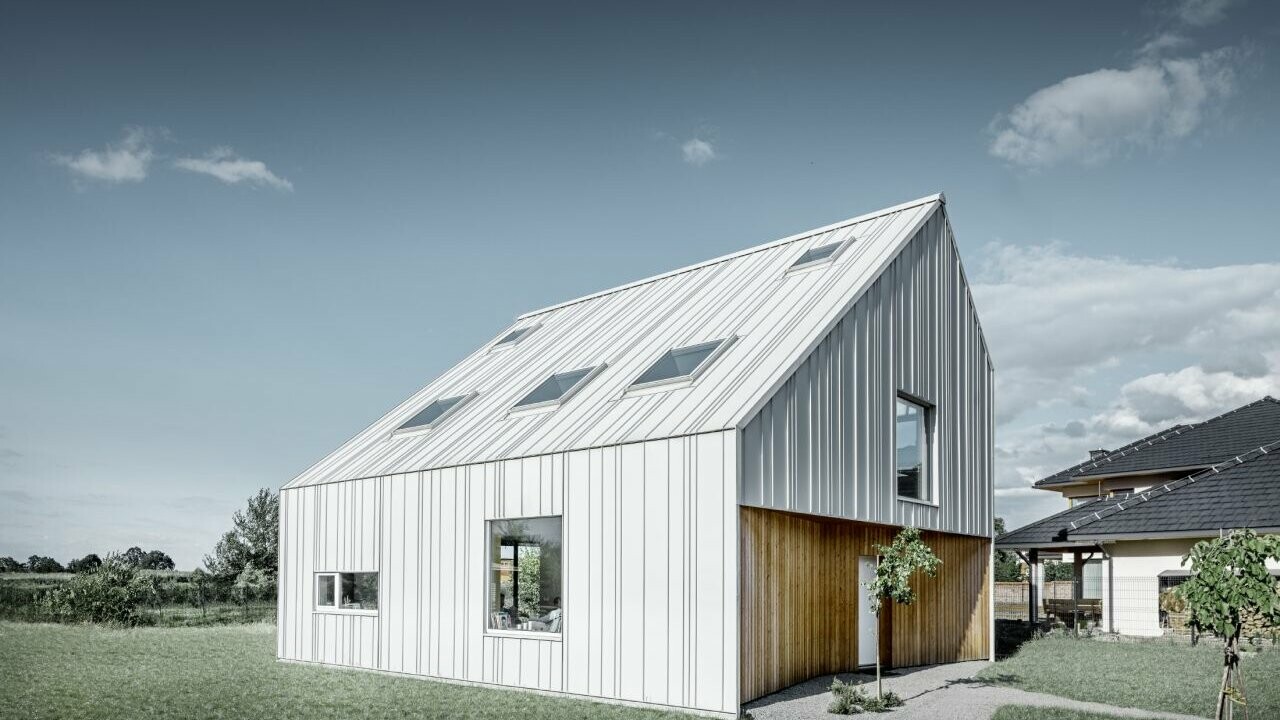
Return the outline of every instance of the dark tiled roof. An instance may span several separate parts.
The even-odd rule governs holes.
[[[1121,500],[1120,495],[1115,498],[1109,498],[1090,500],[1051,516],[999,536],[996,540],[996,545],[1018,548],[1055,543],[1068,543],[1067,535],[1072,522],[1078,522],[1104,508],[1110,507]]]
[[[1015,548],[1058,543],[1065,544],[1104,540],[1111,536],[1156,535],[1167,533],[1202,532],[1209,535],[1225,528],[1280,528],[1280,439],[1212,467],[1139,493],[1091,501],[1000,536],[996,546]]]
[[[1189,425],[1176,425],[1113,451],[1095,460],[1091,459],[1038,481],[1036,487],[1048,487],[1100,476],[1208,466],[1219,463],[1280,438],[1280,401],[1268,396],[1259,400],[1205,421]]]

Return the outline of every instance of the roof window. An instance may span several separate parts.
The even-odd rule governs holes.
[[[518,411],[557,406],[566,401],[582,387],[604,367],[604,364],[591,367],[553,374],[547,378],[516,404],[513,409]]]
[[[724,338],[716,340],[669,350],[660,357],[632,383],[631,388],[636,389],[662,385],[692,382],[718,356],[729,346],[734,338]]]
[[[437,426],[473,397],[476,393],[446,398],[440,398],[433,401],[403,424],[395,432],[396,434],[415,433],[431,429]]]

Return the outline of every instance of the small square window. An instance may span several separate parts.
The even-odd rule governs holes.
[[[679,383],[693,380],[731,343],[732,337],[674,349],[665,353],[632,383],[631,388],[639,388],[671,383]]]
[[[794,263],[789,267],[789,271],[806,268],[833,261],[854,238],[850,237],[844,240],[810,248],[800,255]]]
[[[603,365],[591,367],[554,374],[547,378],[516,404],[514,409],[521,410],[554,406],[566,401],[602,369]]]
[[[421,410],[398,428],[396,433],[431,429],[436,426],[474,396],[475,392],[468,395],[437,399]]]
[[[511,331],[498,340],[491,348],[491,350],[498,350],[510,348],[524,339],[541,325],[532,325],[521,328],[517,328]]]
[[[933,413],[924,405],[900,396],[896,401],[895,436],[896,493],[900,498],[928,502],[933,502],[932,451],[932,432]]]

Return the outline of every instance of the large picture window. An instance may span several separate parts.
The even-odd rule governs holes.
[[[929,502],[933,501],[933,484],[931,464],[932,454],[932,419],[930,409],[919,403],[899,396],[896,403],[895,442],[896,482],[897,494],[900,498]]]
[[[316,574],[316,587],[315,604],[317,609],[332,610],[367,611],[376,611],[378,607],[378,574],[374,572],[327,572]]]
[[[562,524],[560,516],[490,521],[489,526],[489,574],[487,626],[490,630],[558,633],[562,632]]]

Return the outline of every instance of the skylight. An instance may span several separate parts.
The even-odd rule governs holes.
[[[539,325],[533,325],[525,327],[514,329],[496,342],[491,349],[503,349],[511,346],[521,341],[528,335],[539,327]]]
[[[790,267],[791,270],[802,268],[834,260],[835,256],[848,244],[849,239],[826,244],[807,249]]]
[[[691,381],[729,344],[730,338],[717,340],[670,350],[663,355],[631,384],[633,388],[686,381]]]
[[[396,432],[405,432],[431,429],[456,410],[475,394],[437,399],[428,405],[399,427]]]
[[[595,366],[571,371],[553,374],[517,403],[514,409],[519,410],[558,405],[570,397],[604,366]]]

